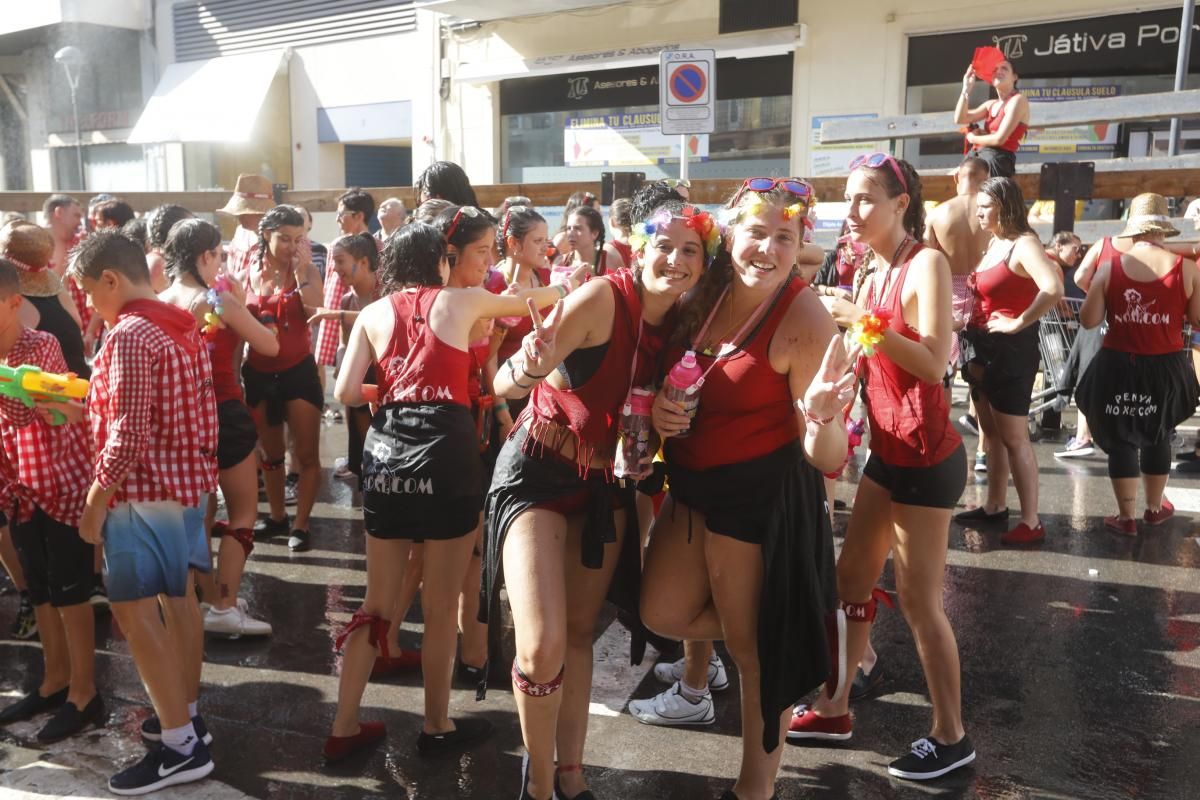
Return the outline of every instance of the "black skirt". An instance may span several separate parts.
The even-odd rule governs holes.
[[[1148,447],[1168,440],[1173,430],[1195,412],[1200,396],[1200,388],[1193,369],[1190,352],[1182,350],[1162,355],[1135,355],[1104,347],[1092,361],[1080,382],[1076,392],[1076,404],[1087,418],[1095,442],[1108,452],[1114,446]]]
[[[365,439],[362,458],[362,485],[365,528],[371,536],[388,539],[409,539],[415,541],[454,539],[476,530],[482,505],[482,463],[479,457],[474,421],[467,407],[455,404],[395,404],[383,407],[374,416]]]

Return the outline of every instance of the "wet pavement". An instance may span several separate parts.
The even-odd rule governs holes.
[[[885,765],[927,731],[930,709],[910,633],[898,612],[881,612],[873,638],[888,677],[880,696],[855,704],[855,737],[845,745],[786,747],[778,788],[778,798],[1042,798],[1091,800],[1200,797],[1200,777],[1193,774],[1200,747],[1200,513],[1200,480],[1173,476],[1168,491],[1179,516],[1133,540],[1104,531],[1102,518],[1114,508],[1102,455],[1065,462],[1052,458],[1066,432],[1037,444],[1046,544],[1026,551],[1000,548],[1002,528],[974,530],[953,525],[945,601],[962,653],[964,717],[979,756],[974,765],[931,784],[917,785],[888,778]],[[498,727],[494,738],[465,755],[433,759],[416,756],[422,694],[418,674],[369,685],[363,717],[386,721],[390,735],[383,746],[334,769],[323,767],[318,754],[333,717],[338,681],[332,639],[364,597],[363,525],[349,486],[330,477],[333,457],[344,451],[345,426],[334,425],[325,430],[325,477],[315,515],[312,552],[291,556],[283,540],[260,543],[250,561],[242,593],[255,613],[274,624],[275,636],[261,641],[207,640],[201,710],[214,734],[215,773],[207,782],[157,795],[175,798],[516,798],[522,745],[511,692],[498,682],[482,704],[467,689],[455,689],[451,713],[485,715]],[[700,730],[641,726],[623,710],[629,698],[652,696],[661,689],[650,672],[653,649],[642,667],[628,667],[625,628],[606,617],[597,632],[597,669],[585,771],[597,798],[711,799],[730,787],[738,767],[740,723],[735,690],[716,695],[717,724]],[[0,730],[0,797],[108,797],[103,785],[115,762],[125,764],[144,752],[136,731],[149,708],[120,632],[106,616],[98,621],[99,681],[111,709],[108,728],[45,749],[35,743],[36,722]],[[0,638],[0,690],[13,697],[41,674],[38,645]],[[0,597],[0,630],[6,631],[17,609],[16,594]],[[420,629],[418,607],[406,623],[402,639],[415,645]],[[853,475],[838,485],[837,497],[853,502]],[[969,483],[963,503],[982,500],[983,485]],[[837,514],[837,535],[843,534],[848,515]],[[895,588],[889,565],[882,584]]]

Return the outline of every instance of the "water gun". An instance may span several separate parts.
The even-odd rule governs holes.
[[[841,467],[830,473],[825,473],[826,477],[833,479],[838,478],[842,473],[846,465],[853,457],[858,446],[861,444],[865,427],[865,420],[861,418],[857,420],[850,419],[847,413],[846,423],[845,421],[848,443],[848,450],[846,458]]]
[[[73,373],[61,374],[48,373],[35,366],[23,365],[15,367],[0,364],[0,395],[14,398],[29,408],[34,408],[36,402],[67,402],[71,400],[83,400],[87,395],[89,383]],[[53,409],[51,425],[60,425],[66,422],[65,415]]]

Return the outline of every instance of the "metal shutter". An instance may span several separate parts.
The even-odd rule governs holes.
[[[345,186],[372,187],[383,187],[410,186],[412,182],[412,152],[411,147],[362,145],[344,145]],[[375,197],[377,206],[385,198]]]

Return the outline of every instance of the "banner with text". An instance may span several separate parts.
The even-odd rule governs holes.
[[[1030,130],[1020,148],[1021,153],[1055,154],[1090,153],[1102,155],[1114,153],[1118,140],[1119,124],[1096,123],[1088,125]],[[1038,104],[1113,97],[1120,95],[1121,86],[1106,84],[1100,85],[1022,87],[1021,91],[1031,103],[1031,119],[1036,126]]]
[[[585,117],[573,117],[566,120],[564,132],[564,162],[566,166],[640,166],[666,163],[680,160],[681,137],[661,134],[659,123],[659,112],[618,113]],[[689,160],[707,160],[709,156],[709,136],[704,134],[688,136]]]

